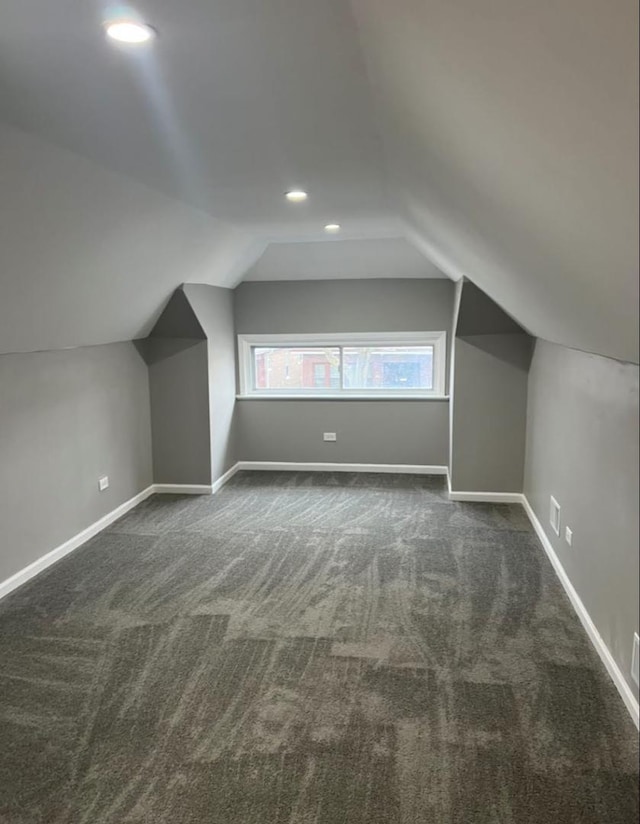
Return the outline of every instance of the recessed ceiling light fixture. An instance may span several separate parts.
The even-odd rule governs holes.
[[[111,39],[121,43],[137,45],[146,43],[152,40],[157,36],[157,32],[150,25],[131,19],[119,19],[104,23],[106,35]]]
[[[325,225],[324,229],[326,233],[334,234],[339,232],[341,228],[340,224],[335,223],[331,223],[326,225]]]
[[[303,202],[307,200],[308,196],[307,192],[300,190],[291,190],[286,193],[285,196],[290,202],[295,203],[299,203]]]

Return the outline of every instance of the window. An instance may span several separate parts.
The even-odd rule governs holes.
[[[444,396],[445,386],[446,332],[418,333],[284,335],[238,335],[241,396],[268,397],[414,397]]]

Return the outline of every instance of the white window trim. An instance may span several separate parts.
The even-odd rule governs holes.
[[[366,399],[408,399],[446,399],[446,331],[431,332],[367,333],[281,334],[238,335],[238,354],[240,389],[239,398],[264,399],[320,399],[343,400]],[[251,349],[256,346],[295,346],[309,346],[347,345],[352,346],[404,345],[433,346],[434,352],[433,388],[429,390],[400,391],[396,392],[387,389],[369,390],[330,389],[326,390],[271,390],[267,392],[254,389],[253,368]]]

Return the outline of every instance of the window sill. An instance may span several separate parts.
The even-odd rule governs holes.
[[[245,395],[240,394],[236,395],[236,399],[242,401],[278,401],[282,400],[313,401],[323,400],[336,401],[386,401],[425,401],[448,402],[450,397],[446,395],[431,395],[399,394],[395,395],[385,394],[308,394],[303,395],[289,394],[263,394],[253,393]]]

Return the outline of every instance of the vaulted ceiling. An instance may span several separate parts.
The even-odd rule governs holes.
[[[248,278],[418,276],[469,277],[531,333],[565,345],[637,362],[638,235],[637,10],[636,0],[456,0],[159,0],[140,0],[134,11],[158,28],[159,38],[148,47],[122,47],[106,42],[101,23],[122,9],[65,0],[3,0],[0,13],[0,353],[138,338],[150,330],[173,288],[184,281],[230,286]],[[298,186],[310,192],[307,203],[295,207],[282,194]],[[326,222],[341,223],[339,239],[324,236]]]

